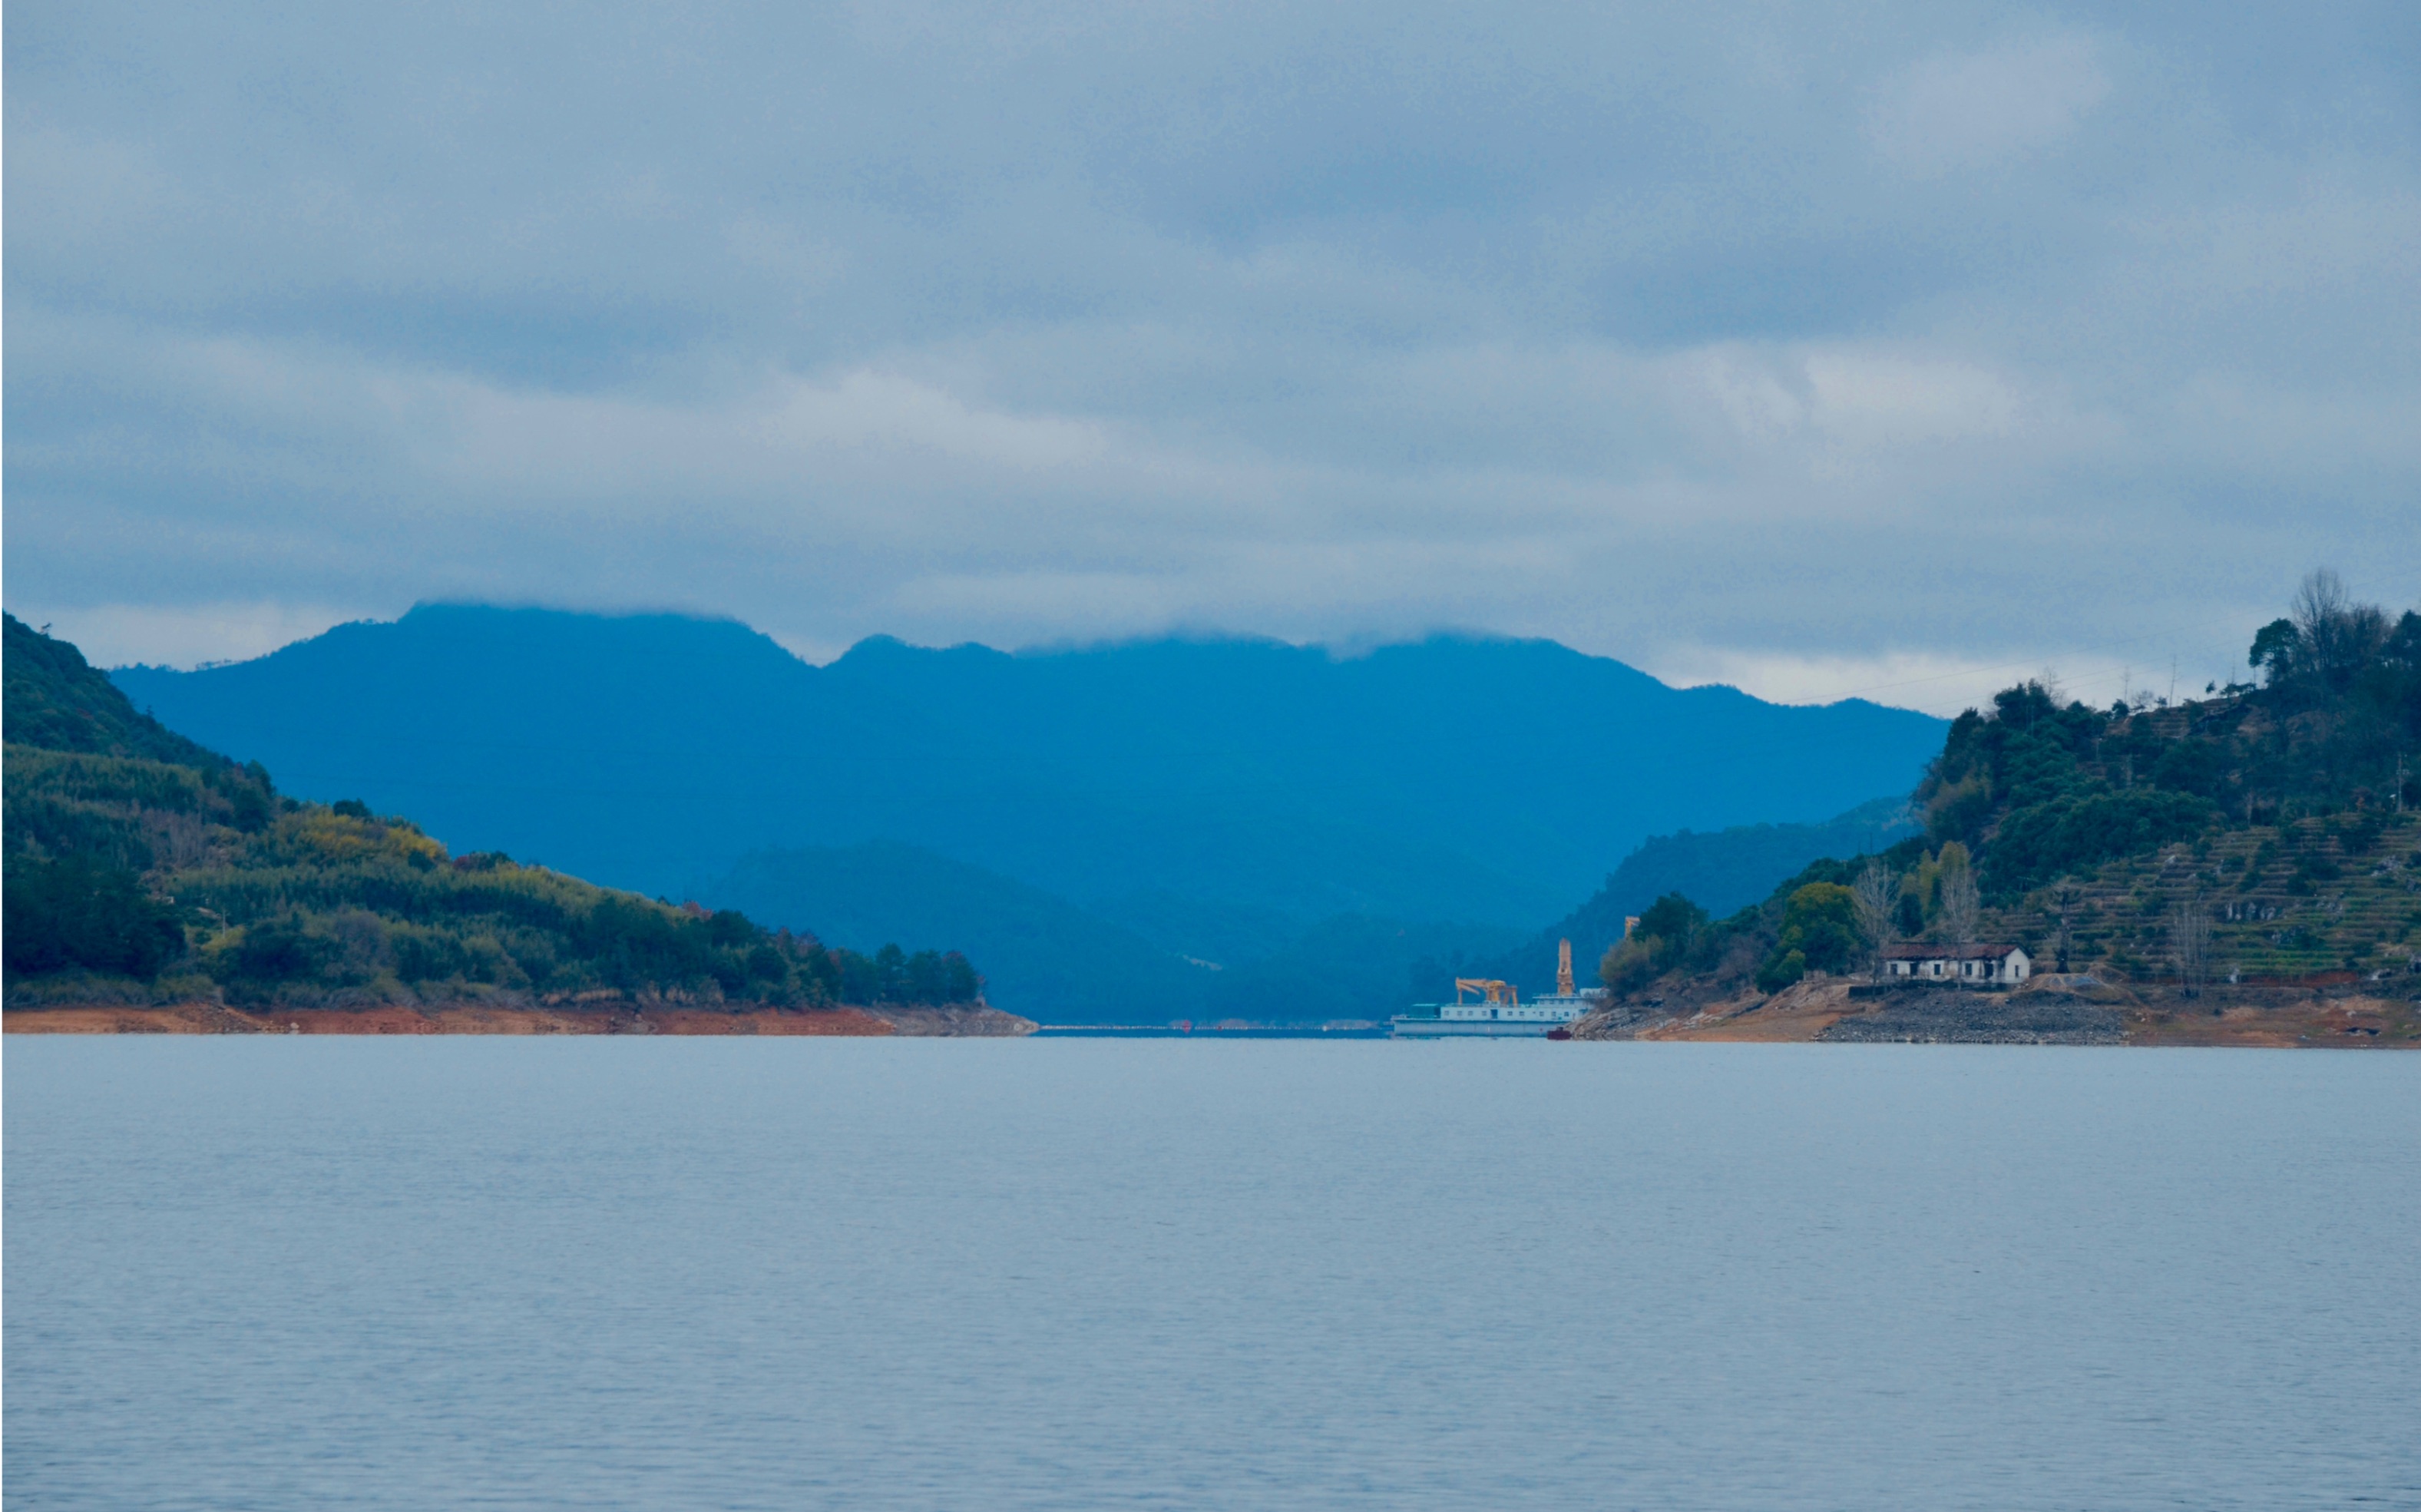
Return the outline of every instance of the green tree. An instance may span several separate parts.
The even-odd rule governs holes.
[[[1623,993],[1634,992],[1656,977],[1685,963],[1709,923],[1707,912],[1679,893],[1668,893],[1648,907],[1625,937],[1606,953],[1600,965],[1600,979],[1612,990]]]
[[[2290,680],[2298,670],[2300,637],[2292,620],[2281,617],[2263,627],[2255,637],[2248,657],[2248,664],[2262,671],[2266,685],[2277,687]]]
[[[1776,952],[1761,965],[1755,978],[1758,990],[1769,993],[1777,991],[1802,979],[1809,967],[1804,952],[1796,950]]]
[[[1857,901],[1852,888],[1822,882],[1804,885],[1792,894],[1787,905],[1779,943],[1783,949],[1803,951],[1808,969],[1840,973],[1852,968],[1863,942],[1858,924]]]
[[[148,896],[133,870],[104,864],[86,855],[70,855],[51,863],[30,857],[10,858],[5,884],[5,959],[8,972],[30,974],[76,968],[148,978],[185,951],[185,938],[172,910]]]
[[[266,984],[309,979],[333,952],[333,942],[306,931],[297,920],[266,921],[248,927],[236,947],[222,958],[222,965],[229,980]]]
[[[872,1001],[879,1003],[900,1003],[908,1000],[907,955],[898,943],[887,943],[880,948],[873,959],[874,983]]]
[[[1695,934],[1708,924],[1709,916],[1705,910],[1679,893],[1668,893],[1661,896],[1643,912],[1634,930],[1637,934],[1662,939],[1679,949],[1687,949]]]
[[[1851,887],[1830,882],[1811,882],[1794,889],[1785,904],[1780,930],[1755,980],[1761,990],[1773,991],[1797,981],[1809,971],[1843,972],[1852,968],[1862,945],[1856,894]]]
[[[964,954],[954,950],[945,953],[943,959],[943,1001],[952,1003],[974,1003],[981,998],[983,982]]]

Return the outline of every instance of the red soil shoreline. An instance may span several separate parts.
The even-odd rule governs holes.
[[[0,1030],[9,1034],[624,1035],[826,1037],[949,1036],[1007,1036],[1031,1032],[1030,1022],[984,1007],[905,1010],[895,1015],[856,1005],[803,1011],[759,1010],[734,1013],[704,1008],[618,1005],[610,1009],[454,1004],[419,1006],[390,1005],[360,1009],[236,1009],[204,1000],[159,1005],[74,1005],[0,1010]]]

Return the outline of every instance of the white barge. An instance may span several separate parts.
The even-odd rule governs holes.
[[[1522,1002],[1517,989],[1499,979],[1457,978],[1455,1002],[1414,1005],[1411,1011],[1389,1020],[1393,1037],[1543,1037],[1596,1007],[1607,995],[1603,989],[1576,990],[1570,961],[1570,943],[1560,942],[1556,991]]]

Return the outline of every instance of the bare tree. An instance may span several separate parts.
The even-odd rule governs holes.
[[[1960,980],[1963,983],[1965,947],[1972,946],[1976,941],[1980,913],[1980,898],[1971,865],[1960,865],[1945,872],[1941,880],[1940,922],[1952,942],[1960,947]]]
[[[2173,906],[2169,918],[2168,932],[2171,954],[2178,970],[2183,997],[2197,997],[2207,977],[2211,925],[2210,912],[2198,895]]]
[[[2064,974],[2070,971],[2073,943],[2072,911],[2078,899],[2076,888],[2063,885],[2053,896],[2056,911],[2054,918],[2055,931],[2054,936],[2056,970]]]
[[[1897,938],[1896,911],[1899,891],[1899,878],[1880,861],[1870,861],[1857,879],[1852,891],[1860,927],[1871,949],[1875,980],[1882,980],[1885,954]]]
[[[2291,603],[2291,619],[2308,663],[2324,677],[2341,681],[2359,670],[2387,639],[2394,628],[2385,613],[2374,605],[2354,603],[2338,575],[2322,568],[2305,577]]]
[[[211,828],[190,815],[146,809],[141,812],[142,828],[156,865],[164,870],[181,870],[202,865],[211,858],[215,850]]]
[[[2290,616],[2315,659],[2325,666],[2333,663],[2332,653],[2351,602],[2342,579],[2332,569],[2322,567],[2307,574],[2299,586],[2290,603]]]

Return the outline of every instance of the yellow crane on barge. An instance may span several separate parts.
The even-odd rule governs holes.
[[[1558,942],[1556,990],[1523,1004],[1514,984],[1500,978],[1455,977],[1455,997],[1451,1003],[1415,1004],[1411,1012],[1390,1018],[1391,1034],[1396,1037],[1541,1036],[1570,1037],[1564,1027],[1597,1005],[1605,995],[1602,989],[1577,990],[1570,941]]]

